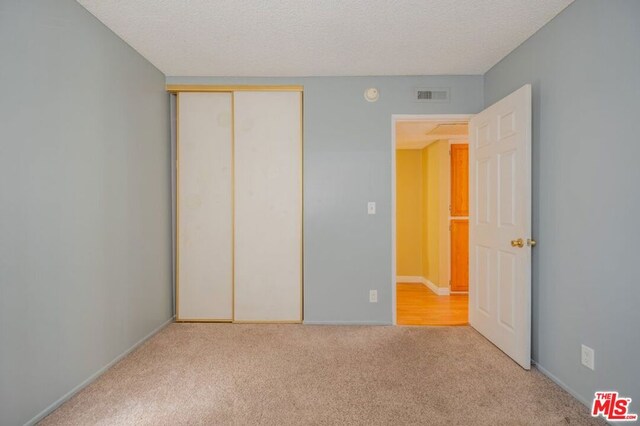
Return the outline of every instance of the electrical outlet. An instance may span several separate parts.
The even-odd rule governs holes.
[[[377,303],[378,301],[378,299],[377,290],[370,290],[369,299],[370,303]]]
[[[593,349],[584,345],[581,345],[581,363],[586,367],[592,369],[590,370],[594,370],[594,357],[595,359],[594,351]]]
[[[375,215],[376,213],[376,203],[374,202],[368,202],[367,208],[368,210],[368,214],[371,215]]]

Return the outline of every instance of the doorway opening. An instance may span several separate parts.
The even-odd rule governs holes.
[[[394,237],[394,317],[398,325],[468,325],[469,240],[468,233],[469,206],[468,187],[468,123],[471,116],[451,115],[400,116],[393,117],[393,143]]]

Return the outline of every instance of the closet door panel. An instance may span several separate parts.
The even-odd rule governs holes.
[[[232,258],[233,252],[232,237],[232,93],[180,93],[178,100],[178,169],[177,192],[178,197],[177,320],[232,320]]]
[[[301,92],[235,92],[234,97],[235,147],[235,302],[234,317],[236,321],[301,321],[302,250],[302,179]]]

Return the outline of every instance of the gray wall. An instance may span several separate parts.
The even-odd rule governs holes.
[[[489,105],[527,82],[533,84],[533,233],[539,244],[533,252],[533,357],[540,366],[571,390],[584,402],[590,402],[595,390],[615,389],[633,398],[634,411],[638,412],[640,397],[640,282],[638,270],[640,231],[638,216],[640,209],[640,141],[640,2],[636,0],[578,0],[488,72],[485,76],[485,104]],[[580,344],[585,344],[595,349],[595,372],[580,364]]]
[[[101,369],[171,317],[171,294],[169,104],[162,74],[72,0],[2,1],[0,5],[0,196],[0,425],[17,425],[25,423]]]
[[[261,79],[167,77],[169,84],[304,84],[304,318],[307,323],[364,323],[387,324],[392,323],[391,225],[391,114],[450,113],[475,113],[483,109],[482,76],[437,77],[336,77]],[[413,88],[426,87],[451,87],[451,103],[430,104],[413,102]],[[368,103],[362,95],[367,87],[378,87],[381,99],[375,103]],[[377,216],[367,216],[367,201],[377,201]],[[369,289],[378,289],[378,304],[369,304]]]

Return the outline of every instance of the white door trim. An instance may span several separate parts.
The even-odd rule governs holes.
[[[468,122],[473,116],[473,114],[393,114],[391,118],[392,119],[391,140],[391,204],[391,235],[392,243],[391,290],[392,298],[391,302],[393,324],[397,325],[397,309],[396,278],[396,125],[398,121],[453,121]]]

